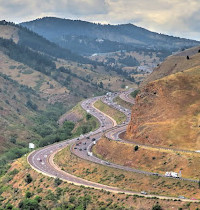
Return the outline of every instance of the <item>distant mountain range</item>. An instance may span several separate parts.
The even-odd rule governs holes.
[[[53,17],[46,17],[34,20],[29,22],[24,22],[20,24],[24,26],[37,33],[49,40],[56,43],[61,46],[69,49],[75,52],[86,55],[94,53],[112,52],[122,50],[130,50],[141,49],[147,48],[157,50],[168,50],[171,52],[176,51],[195,46],[200,44],[198,41],[175,37],[152,32],[140,27],[138,27],[132,24],[112,25],[105,25],[92,23],[79,20],[62,19]]]

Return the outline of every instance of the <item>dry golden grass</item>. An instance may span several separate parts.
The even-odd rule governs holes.
[[[5,25],[0,25],[0,37],[6,39],[14,39],[12,40],[16,43],[18,43],[19,39],[18,32],[19,29],[13,26]]]
[[[177,180],[151,176],[147,176],[140,174],[129,172],[124,171],[97,164],[81,159],[70,153],[69,148],[65,148],[56,155],[55,160],[56,164],[58,164],[63,170],[82,178],[107,185],[118,187],[124,189],[135,191],[139,192],[143,190],[147,191],[149,193],[154,194],[174,196],[183,195],[189,198],[194,197],[200,199],[200,194],[197,183],[186,182]]]
[[[113,108],[112,108],[104,103],[100,100],[98,100],[98,101],[94,103],[94,107],[95,107],[106,114],[111,117],[115,120],[117,124],[121,124],[122,123],[126,120],[126,116],[121,112]]]
[[[123,100],[119,97],[116,97],[113,101],[122,106],[123,107],[124,107],[131,110],[133,105],[133,104],[130,103]]]
[[[147,77],[147,78],[143,83],[143,85],[155,80],[162,78],[171,74],[172,74],[186,70],[200,65],[200,53],[197,53],[199,49],[199,47],[195,47],[173,56],[169,56],[162,64],[153,71],[151,75]],[[186,57],[188,55],[190,56],[190,60],[187,60]]]
[[[44,96],[47,97],[54,95],[70,93],[68,89],[62,86],[57,82],[51,78],[39,72],[34,70],[27,66],[13,60],[1,52],[0,53],[1,59],[1,64],[0,69],[1,73],[5,74],[9,76],[14,80],[15,80],[20,84],[27,85],[27,86],[37,90],[38,91]],[[51,84],[52,88],[50,86]]]
[[[71,71],[79,76],[83,77],[87,77],[91,81],[98,84],[103,81],[104,87],[112,91],[115,91],[124,90],[120,87],[123,85],[129,86],[135,88],[136,86],[136,84],[126,79],[122,79],[120,75],[113,71],[107,71],[102,67],[98,66],[95,70],[94,67],[92,65],[84,64],[80,64],[73,62],[59,59],[59,62],[56,62],[56,66],[58,67],[63,66],[71,70]]]
[[[141,146],[138,151],[135,151],[134,148],[136,145],[127,144],[113,141],[108,141],[110,140],[104,138],[97,142],[97,143],[93,149],[94,153],[104,159],[118,164],[151,172],[159,173],[164,175],[166,171],[173,171],[178,173],[181,169],[183,178],[190,178],[198,180],[200,176],[200,172],[198,169],[200,162],[200,154],[192,154],[180,152],[174,152],[160,149],[150,148],[145,148]]]
[[[196,150],[200,150],[199,132],[200,94],[199,96],[200,88],[200,67],[196,67],[191,69],[168,76],[150,83],[142,89],[136,100],[136,104],[133,108],[132,119],[128,127],[127,133],[127,137],[136,141],[148,144],[158,145],[183,149]]]
[[[1,203],[2,207],[8,202],[12,204],[16,207],[18,207],[18,203],[24,198],[26,192],[29,191],[33,194],[33,198],[37,195],[42,197],[41,205],[45,205],[49,208],[52,209],[63,202],[69,202],[69,197],[73,196],[77,197],[83,196],[86,194],[91,196],[92,202],[88,205],[87,209],[90,210],[97,209],[101,207],[106,207],[110,200],[112,200],[112,204],[116,204],[120,206],[124,205],[123,206],[128,209],[151,209],[158,201],[163,209],[167,209],[172,208],[177,209],[181,207],[184,209],[188,209],[186,203],[178,201],[174,202],[174,201],[151,199],[146,199],[142,197],[128,196],[124,194],[116,194],[98,190],[88,188],[84,188],[63,182],[59,187],[64,191],[60,198],[56,198],[57,193],[56,190],[57,188],[54,184],[54,179],[50,178],[38,173],[30,168],[26,161],[26,157],[24,157],[19,159],[14,162],[9,170],[6,175],[0,178],[0,185],[3,190],[2,197],[5,200]],[[24,180],[28,172],[34,180],[30,184],[26,184]],[[20,170],[17,174],[13,176],[8,174],[15,169]],[[199,204],[192,203],[190,206],[190,209],[196,209]],[[53,193],[53,198],[57,200],[49,200],[46,196],[51,194]]]

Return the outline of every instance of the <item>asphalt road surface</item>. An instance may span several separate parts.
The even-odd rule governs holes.
[[[136,173],[143,174],[149,176],[165,176],[161,174],[157,174],[140,170],[135,169],[105,161],[98,158],[93,155],[91,151],[92,146],[101,138],[102,134],[106,134],[110,139],[117,140],[124,141],[118,138],[118,136],[120,133],[125,131],[128,121],[129,123],[131,113],[130,110],[124,108],[113,102],[113,99],[119,95],[123,100],[126,100],[131,103],[134,103],[134,100],[128,100],[128,96],[132,90],[127,92],[110,94],[105,96],[97,97],[86,100],[82,102],[81,106],[89,113],[96,117],[99,121],[99,128],[96,130],[80,137],[53,144],[34,151],[27,157],[27,159],[32,168],[39,172],[51,177],[57,177],[65,181],[79,185],[83,185],[87,187],[93,187],[91,188],[101,189],[112,192],[121,193],[140,195],[147,197],[156,197],[162,199],[170,199],[174,200],[178,198],[172,197],[153,195],[146,195],[139,193],[104,185],[86,180],[75,176],[63,171],[57,166],[55,164],[53,160],[55,154],[66,146],[70,145],[71,151],[72,152],[79,157],[105,166],[119,169]],[[115,120],[98,110],[93,105],[97,100],[101,100],[105,103],[115,108],[124,113],[127,117],[126,121],[121,125],[116,125]],[[186,199],[179,199],[185,201],[195,202],[194,200]],[[185,179],[186,180],[198,182],[197,180]]]

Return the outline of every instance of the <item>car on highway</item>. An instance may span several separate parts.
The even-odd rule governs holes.
[[[74,149],[77,149],[77,147],[74,147]]]
[[[141,191],[141,194],[146,195],[147,195],[147,192],[145,191]]]
[[[92,137],[92,141],[95,141],[97,139],[93,138]]]
[[[110,163],[109,162],[105,162],[106,165],[110,165]]]
[[[153,173],[154,176],[158,176],[160,174],[156,173]]]
[[[178,198],[182,199],[186,199],[185,198],[184,196],[178,196]]]
[[[80,151],[82,151],[81,147],[79,150]]]

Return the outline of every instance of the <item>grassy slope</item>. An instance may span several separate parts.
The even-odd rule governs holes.
[[[165,174],[166,171],[174,171],[178,173],[181,169],[183,177],[191,178],[199,180],[200,173],[197,169],[199,164],[199,160],[200,154],[192,154],[178,152],[174,152],[163,150],[159,150],[151,148],[147,148],[139,147],[139,151],[135,151],[134,148],[137,145],[133,145],[112,141],[105,139],[101,139],[93,148],[94,153],[101,158],[122,165],[147,171],[158,173]]]
[[[8,172],[5,176],[1,178],[0,183],[1,197],[0,205],[3,210],[9,202],[17,208],[20,201],[25,198],[25,193],[29,190],[32,194],[31,199],[34,199],[36,195],[42,197],[42,202],[41,200],[40,206],[45,206],[51,209],[63,205],[69,206],[69,205],[73,206],[78,204],[78,200],[87,195],[91,197],[91,199],[88,203],[87,209],[111,208],[118,209],[124,207],[127,209],[135,208],[137,209],[149,207],[152,207],[159,201],[155,199],[146,199],[142,197],[129,196],[122,194],[116,194],[110,193],[103,191],[92,189],[80,187],[65,183],[60,184],[58,187],[54,185],[54,179],[39,174],[30,168],[25,159],[25,156],[15,161]],[[178,209],[178,207],[184,207],[186,204],[182,202],[175,202],[164,200],[159,202],[163,209],[169,208],[173,208]],[[28,172],[34,180],[28,185],[24,180]],[[198,204],[191,204],[189,207],[194,208],[198,206]],[[12,175],[12,174],[16,169],[16,174]],[[75,201],[73,201],[72,197],[75,197]]]
[[[62,60],[58,60],[60,61],[56,63],[59,68],[61,65],[71,70],[71,71],[79,76],[84,77],[84,78],[89,80],[91,83],[98,84],[101,82],[103,82],[105,88],[111,91],[113,91],[122,90],[121,86],[123,85],[133,87],[137,86],[132,82],[124,78],[122,78],[122,76],[113,71],[108,71],[103,68],[105,67],[99,66],[98,65],[95,69],[94,66],[87,64],[80,64],[70,61]]]
[[[1,138],[5,138],[5,142],[1,144],[0,149],[1,151],[6,149],[6,147],[3,149],[3,146],[6,141],[10,148],[15,145],[8,140],[15,136],[17,143],[30,141],[35,138],[34,133],[27,128],[33,124],[29,118],[30,117],[36,115],[36,111],[32,109],[27,106],[27,101],[30,100],[34,103],[38,105],[38,109],[44,109],[46,101],[40,98],[39,96],[35,95],[30,91],[21,86],[17,83],[15,83],[11,80],[7,79],[0,75],[0,96],[1,100],[0,103],[0,115],[1,113],[0,124]]]
[[[123,100],[118,96],[119,97],[116,97],[113,101],[122,106],[123,107],[124,107],[128,109],[132,109],[133,104],[130,103]]]
[[[96,118],[91,115],[88,115],[86,111],[81,107],[80,103],[78,103],[74,108],[62,116],[61,116],[59,120],[59,124],[61,124],[65,121],[71,121],[75,123],[75,126],[73,131],[73,135],[76,136],[77,136],[83,133],[87,132],[87,133],[98,128],[99,126],[99,122]]]
[[[25,85],[32,88],[38,92],[40,93],[41,97],[48,98],[49,100],[53,100],[53,99],[56,95],[60,95],[64,94],[68,95],[69,91],[66,87],[63,86],[53,79],[52,78],[32,69],[26,65],[23,64],[15,61],[11,59],[7,56],[1,51],[0,50],[1,59],[2,59],[0,68],[0,72],[7,75],[11,78],[16,81],[20,84]]]
[[[199,95],[200,87],[199,79],[200,73],[200,66],[192,69],[166,77],[151,83],[137,96],[137,104],[133,108],[132,119],[128,129],[127,136],[130,135],[136,140],[144,143],[176,147],[187,149],[197,150],[200,148],[199,137],[199,111],[200,99]]]
[[[197,183],[195,184],[183,181],[175,180],[171,179],[161,178],[150,176],[141,175],[112,168],[89,162],[90,161],[83,160],[72,154],[70,152],[69,148],[65,148],[57,154],[55,158],[55,162],[65,171],[88,180],[101,183],[107,185],[115,186],[120,188],[125,189],[136,191],[140,191],[144,190],[150,193],[155,194],[167,195],[174,196],[183,195],[189,197],[193,196],[200,199],[200,196]]]
[[[154,81],[142,88],[136,99],[136,105],[133,107],[132,118],[127,131],[127,137],[143,143],[166,146],[169,147],[176,147],[186,149],[196,150],[200,149],[199,132],[199,107],[200,103],[199,90],[200,84],[199,80],[200,72],[200,61],[199,63],[200,54],[199,53],[190,56],[190,60],[180,63],[180,59],[186,59],[185,57],[175,56],[171,57],[170,59],[176,60],[177,64],[182,71],[162,78]],[[189,68],[194,65],[196,67]],[[184,63],[187,62],[187,65]]]
[[[7,25],[8,26],[2,25],[0,25],[0,37],[7,39],[14,39],[12,40],[16,43],[19,41],[18,28],[17,28],[13,26]]]
[[[94,103],[94,107],[95,107],[106,114],[113,118],[117,123],[118,124],[120,124],[126,120],[126,116],[121,112],[105,104],[100,100],[98,100],[98,101]]]
[[[143,83],[142,85],[144,86],[146,84],[150,82],[178,72],[182,72],[184,70],[192,68],[200,65],[200,63],[198,51],[200,47],[195,47],[190,49],[189,49],[177,54],[173,56],[170,56],[153,71],[151,75],[149,75]],[[187,60],[186,57],[188,54],[190,58],[190,60]]]

